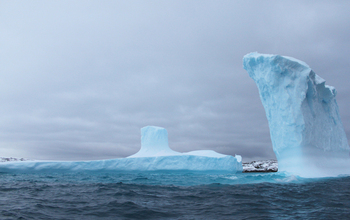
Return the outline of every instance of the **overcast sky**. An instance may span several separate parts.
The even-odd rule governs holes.
[[[211,1],[86,1],[0,1],[0,156],[26,157],[32,159],[87,160],[124,157],[136,153],[140,147],[140,128],[149,125],[165,127],[169,134],[169,145],[174,150],[182,152],[204,149],[211,149],[221,153],[233,155],[240,154],[245,161],[274,158],[266,116],[255,84],[242,67],[242,59],[245,54],[256,51],[263,53],[286,55],[305,61],[312,69],[338,91],[337,100],[346,134],[350,139],[350,89],[348,85],[350,81],[350,1]]]

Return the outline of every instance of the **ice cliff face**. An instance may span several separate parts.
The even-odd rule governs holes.
[[[336,90],[332,87],[325,84],[325,80],[315,74],[307,64],[294,58],[276,55],[270,55],[255,53],[250,53],[243,57],[243,65],[251,77],[256,83],[259,90],[261,100],[265,109],[270,129],[270,133],[274,151],[278,160],[279,170],[297,173],[314,172],[317,169],[326,169],[336,162],[337,158],[345,159],[349,158],[349,148],[348,143],[339,114],[338,106],[335,98],[336,94]]]

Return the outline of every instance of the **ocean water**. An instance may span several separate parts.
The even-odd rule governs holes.
[[[0,219],[350,219],[350,177],[346,176],[334,178],[305,179],[280,173],[240,173],[236,174],[220,173],[180,172],[81,172],[33,173],[29,174],[9,173],[0,173]]]

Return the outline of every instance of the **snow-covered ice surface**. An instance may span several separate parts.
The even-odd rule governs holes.
[[[255,52],[246,55],[243,59],[243,65],[252,79],[256,82],[262,103],[265,109],[266,115],[269,123],[270,133],[274,151],[278,160],[279,170],[307,177],[326,176],[335,176],[349,173],[349,146],[339,114],[338,106],[335,98],[336,94],[336,90],[332,87],[325,84],[325,80],[315,74],[307,64],[294,58],[276,55],[260,54]]]
[[[141,148],[139,152],[126,158],[92,161],[74,161],[70,162],[58,161],[32,161],[0,163],[0,172],[22,171],[23,172],[46,171],[84,171],[146,171],[169,170],[212,171],[219,171],[235,173],[236,172],[242,172],[242,158],[238,155],[234,156],[220,154],[214,151],[209,150],[186,152],[188,153],[182,153],[171,150],[168,145],[168,136],[167,131],[163,128],[152,126],[148,126],[141,129]]]
[[[245,162],[241,165],[243,165],[243,171],[244,173],[251,172],[277,172],[278,170],[278,164],[277,160],[260,160],[258,161]]]

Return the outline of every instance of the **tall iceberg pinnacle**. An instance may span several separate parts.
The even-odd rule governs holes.
[[[243,59],[243,64],[244,68],[252,79],[256,82],[259,92],[261,100],[265,110],[269,125],[273,149],[277,157],[280,171],[286,171],[301,175],[318,175],[323,172],[332,172],[344,165],[339,163],[339,160],[348,164],[349,154],[349,146],[340,117],[337,103],[335,98],[336,94],[336,90],[332,87],[325,84],[325,80],[318,76],[313,71],[306,63],[290,57],[275,55],[260,54],[255,52],[246,55]]]
[[[159,156],[174,155],[178,155],[181,153],[173,151],[169,148],[168,141],[168,133],[166,129],[160,127],[152,126],[146,126],[141,129],[141,149],[135,154],[131,156],[134,157],[140,157]]]

